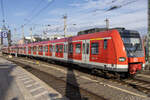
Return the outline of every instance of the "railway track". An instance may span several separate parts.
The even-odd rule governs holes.
[[[148,95],[149,98],[150,96],[150,82],[143,79],[141,80],[135,77],[134,79],[130,79],[132,78],[117,80],[119,79],[107,79],[109,80],[105,79],[108,81],[110,81],[121,85],[125,85],[133,88]],[[97,80],[99,79],[99,76],[95,76],[95,74],[92,79]]]
[[[141,91],[149,95],[150,97],[150,83],[149,82],[137,79],[127,79],[122,81],[124,82],[124,83],[129,85],[130,86],[131,86],[136,89]]]
[[[100,82],[99,82],[99,78],[101,78],[105,83],[105,81],[109,81],[117,83],[121,85],[125,85],[129,87],[131,87],[135,89],[148,95],[149,97],[150,95],[149,96],[150,90],[150,82],[147,82],[145,79],[145,81],[137,79],[127,79],[119,80],[109,79],[109,80],[102,77],[97,76],[93,75],[89,72],[89,70],[83,68],[82,72],[77,69],[79,68],[75,68],[76,71],[81,75],[85,74],[85,73],[89,75],[87,76],[93,80],[95,80],[95,82],[97,82],[102,83]],[[21,62],[21,60],[24,61],[28,62],[29,64],[29,62],[33,64],[47,64],[46,62],[34,60],[27,58],[28,59],[20,58],[22,59],[14,58]],[[53,65],[59,67],[60,68],[60,67],[60,66],[58,65],[54,64]],[[62,69],[61,69],[59,69],[59,71],[62,71]],[[101,99],[104,100],[104,99],[105,98]],[[9,58],[8,60],[10,60]],[[62,66],[61,66],[61,68],[62,68]],[[63,69],[64,70],[64,67]]]

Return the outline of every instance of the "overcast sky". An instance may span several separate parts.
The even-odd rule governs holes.
[[[124,27],[128,29],[138,30],[141,34],[142,35],[147,33],[147,0],[3,0],[4,2],[5,17],[7,25],[9,25],[9,26],[13,33],[13,38],[17,38],[21,37],[21,30],[20,26],[24,24],[27,24],[24,26],[25,36],[29,36],[29,28],[32,27],[33,29],[33,34],[41,34],[44,27],[44,29],[49,28],[51,34],[60,33],[58,34],[63,34],[63,18],[62,20],[63,15],[67,15],[68,16],[67,21],[68,28],[67,34],[69,35],[76,34],[76,32],[85,29],[96,27],[105,27],[105,19],[108,18],[110,22],[110,27]],[[113,7],[116,6],[121,7],[119,8],[114,10],[108,11],[111,7]],[[17,28],[17,34],[14,34],[14,28]],[[0,21],[2,24],[2,18],[0,15]],[[50,25],[49,27],[45,26]]]

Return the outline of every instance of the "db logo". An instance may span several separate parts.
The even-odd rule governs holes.
[[[9,31],[4,31],[0,32],[0,38],[7,38],[8,32]]]
[[[138,62],[138,59],[136,58],[133,59],[134,62]]]

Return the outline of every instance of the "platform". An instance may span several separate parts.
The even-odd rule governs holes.
[[[42,81],[33,75],[22,68],[14,64],[13,63],[2,58],[0,58],[0,100],[67,100],[66,98],[62,96],[62,95],[52,88],[50,87]]]

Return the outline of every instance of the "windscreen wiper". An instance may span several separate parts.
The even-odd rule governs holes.
[[[136,45],[136,47],[134,51],[135,53],[137,50],[137,48],[141,45]]]

